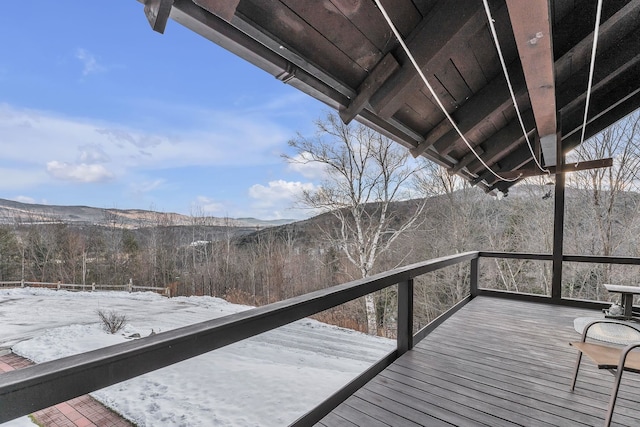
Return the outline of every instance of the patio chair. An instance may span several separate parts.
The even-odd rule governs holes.
[[[585,326],[582,334],[582,338],[580,342],[571,342],[570,344],[579,350],[570,391],[574,390],[583,352],[597,365],[598,369],[606,369],[615,375],[615,380],[611,394],[605,424],[606,427],[610,426],[617,397],[623,372],[626,371],[640,373],[640,352],[635,352],[631,351],[640,347],[640,341],[631,343],[625,346],[614,347],[614,346],[590,342],[586,342],[588,330],[594,325],[605,323],[615,324],[627,327],[634,330],[635,332],[640,333],[640,329],[636,328],[628,323],[612,320],[606,320],[604,319],[591,322]]]

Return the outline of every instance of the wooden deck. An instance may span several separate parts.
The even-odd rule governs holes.
[[[477,426],[598,426],[603,424],[613,378],[609,372],[597,369],[590,361],[583,360],[575,392],[568,391],[577,352],[567,342],[581,338],[572,326],[575,317],[601,317],[602,313],[596,311],[484,297],[479,297],[469,303],[407,353],[333,411],[317,424],[321,426]],[[640,375],[625,373],[612,425],[621,426],[640,426]]]

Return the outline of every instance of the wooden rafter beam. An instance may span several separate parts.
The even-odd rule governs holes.
[[[456,5],[456,9],[460,12],[452,15],[447,1],[440,2],[439,9],[422,22],[407,39],[407,45],[421,69],[440,69],[451,56],[451,51],[466,41],[485,25],[481,15],[481,3],[475,0],[459,0]],[[388,119],[395,114],[405,101],[407,92],[413,90],[422,83],[411,62],[407,58],[402,65],[402,68],[389,79],[371,99],[371,105],[380,117]]]
[[[339,111],[339,115],[345,124],[349,124],[362,110],[368,103],[370,98],[390,76],[401,67],[391,53],[388,53],[383,59],[373,70],[367,77],[357,90],[358,94],[350,103],[348,107]]]
[[[637,44],[640,39],[640,30],[637,30],[632,37],[622,41],[615,49],[610,49],[596,59],[596,63],[599,64],[594,73],[594,82],[592,88],[592,93],[598,92],[602,89],[606,90],[613,83],[614,85],[626,76],[634,74],[634,69],[638,69],[640,65],[640,52],[637,52]],[[558,88],[558,94],[557,99],[563,115],[575,110],[584,110],[584,105],[586,97],[586,89],[583,85],[571,84],[567,84]],[[576,80],[581,81],[587,81],[588,65],[581,70]]]
[[[613,164],[613,158],[605,158],[601,159],[569,164],[564,164],[559,168],[556,166],[552,166],[548,167],[550,174],[565,173],[575,172],[585,170],[600,168],[611,167]],[[521,178],[546,175],[546,173],[537,168],[530,168],[524,169],[510,171],[506,171],[499,173],[503,177],[509,179],[521,177]]]
[[[148,21],[154,31],[163,34],[170,15],[174,0],[144,0],[144,11]]]
[[[471,98],[454,113],[453,117],[470,122],[464,126],[459,126],[465,135],[472,132],[480,126],[482,120],[490,120],[504,113],[504,108],[511,104],[510,96],[504,82],[504,78],[501,74],[491,82],[492,90],[486,88]],[[599,51],[615,49],[621,39],[637,27],[636,17],[640,14],[640,0],[632,0],[601,25],[598,46]],[[589,34],[574,47],[555,62],[556,86],[561,85],[571,79],[578,65],[580,70],[585,64],[588,66],[591,50],[592,34]],[[420,148],[427,149],[431,144],[440,154],[447,155],[460,141],[456,141],[456,135],[450,132],[438,138],[425,138],[430,144],[421,143],[417,148],[413,150],[414,154]],[[526,99],[526,85],[513,80],[513,85],[519,104],[524,95]],[[516,64],[510,64],[509,69],[510,76],[515,77],[521,72],[516,70]],[[520,105],[521,109],[526,106]],[[557,106],[563,108],[562,104]]]
[[[501,116],[514,117],[513,108],[513,102],[510,96],[504,77],[501,73],[479,92],[477,96],[470,98],[453,116],[457,123],[458,127],[467,138],[478,131],[486,124]],[[529,101],[526,95],[526,87],[519,64],[513,64],[509,69],[511,77],[511,81],[516,93],[518,104],[521,110],[529,107]],[[433,143],[433,147],[440,153],[445,155],[464,144],[458,133],[453,129]]]
[[[472,152],[470,152],[451,168],[447,170],[449,175],[453,175],[459,172],[473,161],[477,160],[476,154],[480,156],[485,153],[481,146],[474,147],[475,154]]]
[[[229,23],[235,14],[237,6],[238,6],[239,0],[193,0],[194,3],[202,8],[215,15],[223,19]]]
[[[504,157],[515,150],[516,146],[520,144],[524,140],[524,136],[517,120],[516,119],[490,137],[484,144],[486,151],[481,157],[484,162],[490,166],[497,162]],[[484,170],[484,166],[476,158],[466,167],[470,172],[475,174],[479,174]],[[524,123],[527,128],[531,128],[534,123],[533,112],[529,109],[522,113]]]
[[[548,166],[556,164],[556,133],[557,129],[556,114],[554,63],[552,45],[551,20],[548,1],[506,0],[507,6],[516,43],[523,70],[531,104],[541,142],[545,163]]]
[[[637,20],[640,13],[640,0],[631,0],[628,3],[600,25],[598,43],[598,51],[605,51],[616,47],[627,34],[637,28]],[[593,33],[592,32],[556,61],[555,71],[557,84],[563,83],[572,77],[576,69],[580,69],[589,65],[590,57],[593,41]]]

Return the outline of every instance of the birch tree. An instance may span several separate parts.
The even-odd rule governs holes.
[[[299,135],[288,143],[296,152],[296,156],[284,156],[290,164],[312,164],[324,166],[325,178],[318,188],[304,191],[301,197],[302,204],[317,211],[330,213],[336,220],[337,226],[322,230],[325,237],[329,239],[331,245],[343,253],[348,262],[356,268],[361,278],[366,278],[374,272],[378,258],[401,235],[414,227],[424,207],[424,200],[417,201],[401,213],[391,208],[393,202],[407,199],[410,180],[412,176],[421,166],[410,158],[408,151],[391,140],[361,124],[345,125],[337,115],[329,113],[324,119],[316,120],[316,136],[309,138]],[[378,319],[374,295],[370,294],[365,297],[368,334],[377,335]]]

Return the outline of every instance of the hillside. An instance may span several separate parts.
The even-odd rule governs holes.
[[[148,210],[134,209],[99,208],[84,206],[66,206],[31,204],[18,202],[4,199],[0,199],[0,224],[63,223],[81,225],[106,225],[113,227],[131,229],[158,226],[174,225],[179,226],[194,225],[195,222],[209,226],[236,227],[248,227],[261,228],[285,224],[295,221],[290,219],[274,220],[263,220],[252,218],[232,218],[206,217],[196,218],[186,215],[174,213],[165,213]]]

